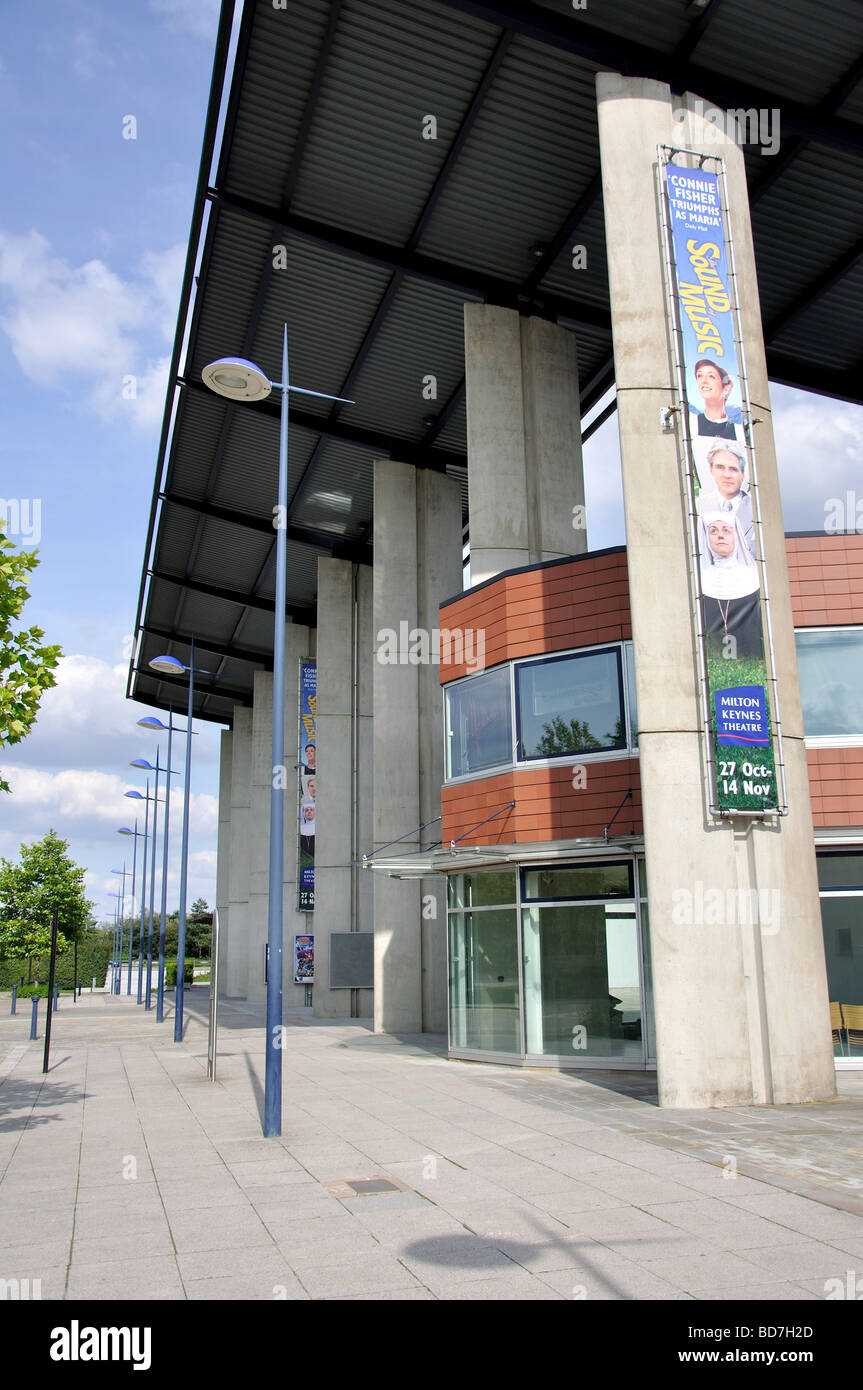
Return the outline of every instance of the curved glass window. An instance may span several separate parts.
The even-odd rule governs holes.
[[[624,749],[627,745],[620,649],[616,647],[567,656],[523,663],[516,666],[518,735],[518,755],[520,759],[546,758],[569,754]]]
[[[451,778],[512,762],[510,673],[508,664],[451,686],[446,689],[446,717],[447,777]]]

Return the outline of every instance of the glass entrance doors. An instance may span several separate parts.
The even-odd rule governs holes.
[[[526,1050],[531,1055],[602,1058],[631,1058],[640,1062],[644,1060],[638,930],[635,903],[614,902],[524,908],[522,918],[525,1002]]]
[[[550,1058],[567,1065],[645,1067],[652,1056],[649,975],[642,931],[646,932],[646,903],[640,906],[633,861],[574,862],[537,868],[481,870],[449,877],[450,1047],[454,1052],[529,1061]]]

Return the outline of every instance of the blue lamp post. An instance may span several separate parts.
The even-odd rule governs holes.
[[[117,953],[118,962],[117,971],[113,992],[119,994],[121,990],[122,974],[122,957],[123,943],[125,936],[125,912],[126,878],[131,875],[127,871],[125,863],[122,870],[112,870],[111,872],[118,875],[122,875],[123,882],[120,908],[119,929],[119,949]],[[131,970],[131,929],[130,931],[130,972]],[[134,886],[132,900],[134,905]]]
[[[288,396],[291,391],[348,404],[353,401],[293,386],[289,382],[288,336],[286,324],[283,328],[282,382],[272,382],[257,365],[243,358],[230,357],[217,360],[202,369],[204,383],[216,393],[234,401],[254,402],[265,399],[273,388],[281,390],[280,433],[277,506],[273,693],[272,760],[269,839],[268,953],[264,1125],[264,1137],[281,1135],[282,1057],[283,901],[283,866],[284,776],[279,774],[284,767],[285,670],[285,632],[288,477]]]
[[[156,864],[158,798],[160,768],[159,759],[159,749],[157,751],[155,767],[145,759],[134,759],[129,765],[155,773],[153,824],[150,875],[150,895],[148,925],[147,968],[145,995],[145,1010],[150,1010],[151,1004],[152,965],[154,920]]]
[[[145,844],[144,854],[146,857],[146,835],[138,831],[138,821],[136,816],[134,830],[128,827],[119,828],[117,833],[133,837],[133,862],[131,896],[132,900],[132,910],[130,915],[129,938],[129,959],[127,979],[127,995],[131,995],[132,961],[134,918],[136,887],[137,838],[145,838]]]
[[[167,726],[158,718],[149,716],[137,721],[140,726],[154,731],[168,733],[163,844],[162,887],[159,940],[159,955],[156,1021],[163,1022],[167,897],[169,828],[171,776],[175,774],[171,766],[172,748],[172,738],[174,731],[187,733],[187,738],[191,739],[191,726],[184,731],[173,725],[173,710],[169,706],[169,721]],[[185,907],[185,888],[183,883],[181,893]],[[185,856],[181,876],[185,880]],[[183,947],[185,951],[185,929],[183,935]],[[166,661],[173,658],[161,658]],[[179,971],[179,958],[178,954],[178,975]]]
[[[124,795],[128,798],[145,801],[145,821],[141,908],[139,930],[139,963],[138,972],[137,1003],[141,1004],[143,1000],[143,965],[144,927],[146,914],[148,825],[149,819],[149,803],[154,800],[149,791],[149,778],[146,778],[146,792],[143,794],[136,790],[127,791]],[[155,825],[157,808],[154,804],[153,819],[153,835],[155,839]]]
[[[182,828],[180,892],[178,918],[178,950],[174,1026],[174,1041],[180,1043],[183,1037],[184,981],[188,863],[191,765],[191,746],[194,693],[194,673],[214,675],[194,666],[194,637],[190,637],[190,660],[188,667],[171,655],[161,655],[150,660],[148,665],[159,673],[177,676],[188,674],[187,740],[185,763],[183,820]]]

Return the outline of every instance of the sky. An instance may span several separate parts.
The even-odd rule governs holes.
[[[156,737],[135,727],[148,710],[124,697],[166,386],[201,148],[218,18],[218,0],[68,0],[61,6],[34,6],[31,0],[4,0],[0,45],[0,107],[5,198],[0,213],[0,379],[4,385],[0,437],[0,500],[17,508],[18,542],[40,553],[23,622],[38,625],[64,650],[56,688],[45,695],[35,731],[19,745],[0,751],[0,766],[13,791],[0,799],[0,856],[16,859],[21,842],[39,839],[52,827],[69,842],[72,858],[87,869],[86,888],[101,920],[114,916],[115,869],[131,868],[131,841],[115,835],[120,826],[134,824],[133,803],[122,794],[145,783],[129,761],[155,757]],[[786,531],[821,529],[829,502],[860,486],[863,427],[862,408],[774,385],[772,395]],[[219,729],[203,722],[193,745],[189,897],[214,902]],[[616,419],[613,415],[585,446],[588,545],[599,548],[625,542]],[[177,905],[179,876],[177,832],[169,872],[169,910]],[[172,824],[179,830],[181,793],[172,798]]]

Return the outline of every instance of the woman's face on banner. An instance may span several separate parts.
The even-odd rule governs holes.
[[[711,550],[718,558],[726,558],[735,553],[736,545],[733,525],[725,522],[711,522],[708,527],[708,542]]]
[[[722,405],[730,392],[731,383],[724,385],[718,368],[709,365],[700,367],[696,372],[696,383],[706,405]]]

